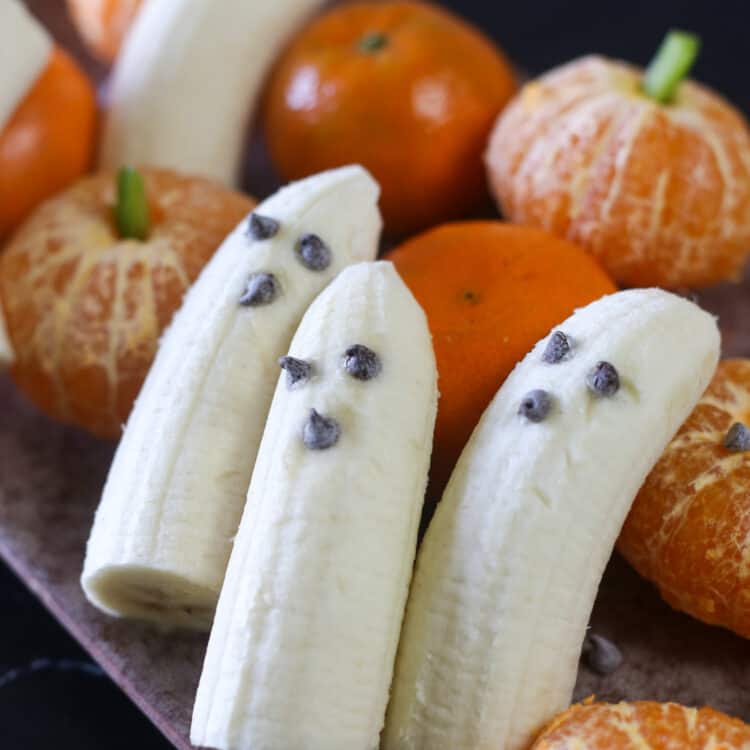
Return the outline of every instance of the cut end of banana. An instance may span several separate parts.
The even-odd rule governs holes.
[[[96,606],[112,615],[157,623],[162,628],[184,628],[206,631],[211,627],[217,596],[214,590],[196,585],[183,577],[169,572],[130,566],[112,566],[99,570],[93,575],[83,578],[82,582],[87,598]]]

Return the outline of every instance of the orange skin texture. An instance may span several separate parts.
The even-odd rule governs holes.
[[[639,702],[612,704],[587,702],[575,705],[554,719],[529,750],[737,750],[750,747],[750,725],[708,707],[698,709],[685,707],[676,703]]]
[[[42,201],[68,185],[85,172],[91,164],[95,145],[97,117],[95,93],[89,80],[76,64],[62,49],[55,47],[45,70],[0,133],[0,240],[4,238]]]
[[[380,205],[388,234],[399,235],[468,213],[488,200],[481,155],[495,117],[517,88],[513,73],[504,55],[477,30],[444,10],[418,2],[356,2],[335,8],[312,23],[283,54],[272,75],[262,111],[267,142],[275,165],[286,179],[296,179],[328,168],[358,162],[372,172],[382,189]],[[369,53],[358,47],[363,37],[376,31],[385,35],[385,46]]]
[[[578,308],[616,290],[614,283],[590,256],[578,247],[541,230],[492,221],[450,223],[428,231],[402,244],[388,256],[426,313],[433,338],[439,376],[440,391],[431,476],[433,487],[442,488],[480,417],[511,370],[541,338]]]
[[[720,625],[750,639],[750,452],[734,452],[722,446],[726,433],[735,421],[750,425],[750,359],[722,361],[709,388],[651,473],[636,499],[619,539],[618,548],[640,574],[657,585],[663,598],[673,607],[710,624]]]
[[[142,0],[67,0],[68,11],[77,29],[90,52],[102,62],[111,63],[116,59],[125,36],[141,7]]]
[[[618,282],[630,286],[703,286],[739,277],[750,248],[750,131],[742,115],[725,100],[699,84],[687,80],[680,85],[674,103],[660,105],[640,92],[643,71],[627,64],[592,56],[571,62],[526,85],[496,122],[486,155],[488,178],[502,212],[512,221],[542,227],[582,245],[594,255]]]
[[[48,416],[83,427],[101,437],[118,437],[156,351],[158,339],[181,302],[184,293],[222,241],[255,204],[251,199],[206,180],[191,178],[164,170],[140,169],[144,177],[153,225],[146,241],[120,239],[111,216],[115,200],[115,173],[101,173],[82,179],[66,191],[41,205],[15,235],[0,259],[0,298],[16,360],[10,373],[17,384]]]

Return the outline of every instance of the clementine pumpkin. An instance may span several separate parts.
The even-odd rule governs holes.
[[[668,97],[651,97],[644,90],[644,71],[631,65],[591,55],[555,69],[527,85],[500,116],[492,134],[486,156],[489,180],[502,212],[512,221],[541,227],[578,243],[592,253],[619,283],[635,286],[702,286],[738,277],[750,250],[750,131],[742,115],[720,96],[698,83],[683,80]]]
[[[115,175],[106,171],[83,179],[40,206],[16,233],[0,260],[0,296],[15,357],[11,374],[17,385],[48,415],[106,437],[118,436],[153,358],[160,335],[181,302],[184,293],[226,235],[254,205],[251,199],[205,180],[161,170],[144,168],[142,173],[151,221],[145,240],[120,236],[115,219],[116,191]]]

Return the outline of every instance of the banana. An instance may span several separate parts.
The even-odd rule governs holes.
[[[715,320],[690,302],[660,290],[632,290],[608,296],[575,313],[516,367],[487,409],[459,461],[420,550],[406,614],[382,747],[386,750],[517,750],[527,746],[535,733],[571,700],[583,638],[600,579],[626,514],[640,485],[707,385],[718,361],[719,337]]]
[[[150,620],[165,625],[209,629],[231,547],[231,540],[237,530],[258,447],[278,376],[277,358],[284,353],[307,306],[335,275],[348,264],[375,257],[381,222],[377,206],[379,187],[363,168],[351,166],[325,172],[288,186],[264,202],[227,238],[191,288],[162,341],[114,457],[89,540],[82,578],[83,590],[94,605],[112,614]]]
[[[437,398],[435,362],[425,316],[389,262],[356,265],[344,271],[312,304],[295,336],[276,391],[217,610],[196,699],[191,736],[193,744],[226,750],[372,750],[378,747],[411,572],[431,450]]]
[[[0,133],[18,106],[33,86],[48,63],[53,44],[50,36],[43,27],[28,11],[20,0],[0,0],[0,50],[2,50],[2,65],[0,65]]]
[[[101,157],[104,166],[118,168],[123,164],[150,164],[202,175],[233,185],[238,179],[246,136],[266,73],[282,46],[307,17],[324,2],[320,0],[149,0],[142,8],[126,38],[114,70],[109,97],[109,110],[105,125]]]

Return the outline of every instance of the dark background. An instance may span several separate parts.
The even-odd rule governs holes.
[[[703,40],[702,54],[692,76],[715,87],[744,111],[750,114],[750,85],[746,53],[750,47],[750,6],[746,0],[676,2],[668,0],[623,3],[564,0],[545,0],[541,2],[476,0],[443,4],[478,24],[501,45],[519,68],[534,76],[550,67],[586,53],[597,52],[645,65],[667,29],[677,27],[699,32]],[[109,681],[0,562],[0,749],[5,750],[50,750],[73,748],[77,750],[164,749],[171,747],[119,690]],[[30,0],[29,5],[47,17],[55,16],[53,31],[63,44],[84,57],[69,26],[62,19],[63,0]]]

